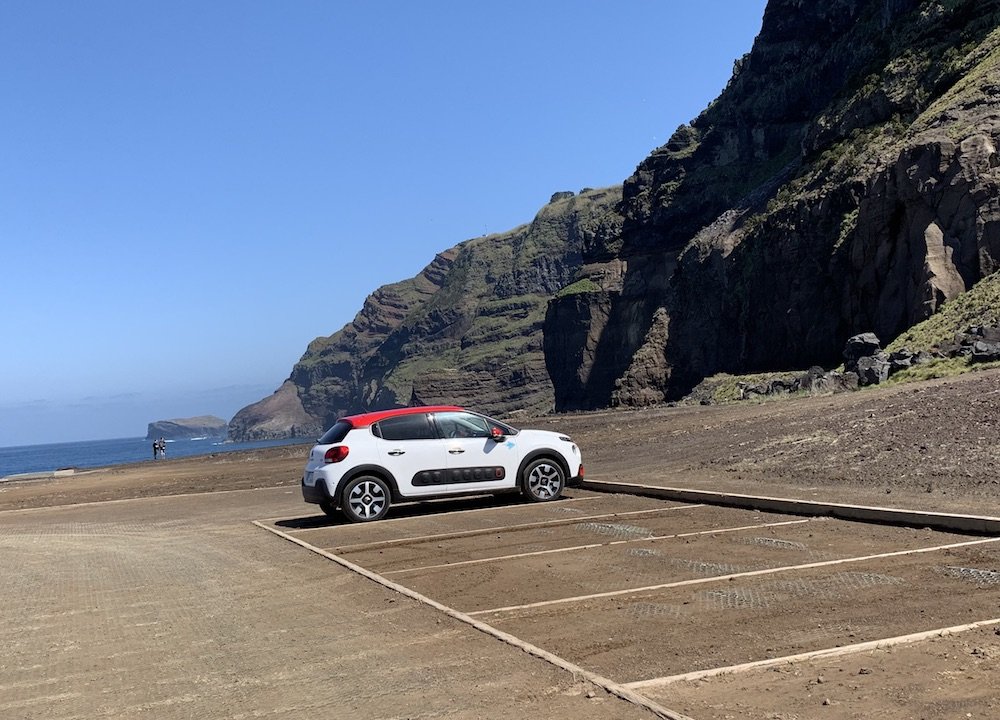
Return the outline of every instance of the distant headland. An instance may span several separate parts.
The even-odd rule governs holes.
[[[226,439],[228,435],[228,422],[216,416],[198,416],[189,418],[180,418],[153,422],[148,424],[146,439],[151,440],[162,438],[169,440],[200,438],[209,438]]]

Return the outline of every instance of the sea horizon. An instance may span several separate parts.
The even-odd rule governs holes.
[[[152,441],[142,437],[46,443],[0,447],[0,479],[35,473],[52,473],[62,470],[91,469],[140,462],[162,462],[153,458]],[[203,437],[202,438],[167,440],[166,459],[182,457],[192,457],[217,453],[279,446],[312,443],[313,439],[299,438],[238,442],[226,439]]]

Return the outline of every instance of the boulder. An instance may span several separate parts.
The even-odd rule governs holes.
[[[887,380],[890,372],[890,365],[888,353],[880,352],[876,355],[861,357],[857,362],[855,372],[857,373],[859,385],[864,386],[879,384]]]
[[[836,393],[857,390],[859,385],[857,373],[853,372],[840,373],[835,371],[826,372],[822,367],[814,366],[800,376],[797,381],[798,389],[804,391],[812,393]]]
[[[908,368],[919,362],[918,356],[906,349],[900,349],[900,350],[890,353],[888,357],[890,365],[890,375],[901,370]]]
[[[971,358],[972,362],[989,362],[1000,361],[1000,342],[995,342],[977,341],[972,346]]]
[[[856,335],[849,338],[845,346],[843,353],[845,360],[845,368],[850,371],[856,368],[860,359],[873,356],[881,351],[881,344],[879,338],[873,333],[869,332]]]

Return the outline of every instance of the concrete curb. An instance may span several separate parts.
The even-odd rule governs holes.
[[[581,488],[600,492],[623,493],[691,503],[699,503],[811,516],[830,516],[845,519],[873,523],[890,524],[987,535],[1000,535],[1000,517],[953,514],[822,502],[784,498],[748,495],[587,479],[582,482]]]

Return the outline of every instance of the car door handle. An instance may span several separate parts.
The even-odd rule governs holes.
[[[405,454],[405,451],[397,449],[389,451],[388,451],[387,455],[394,456],[399,456]]]
[[[461,454],[465,452],[464,449],[458,448],[453,448],[455,449],[450,449],[449,452],[451,454]]]

